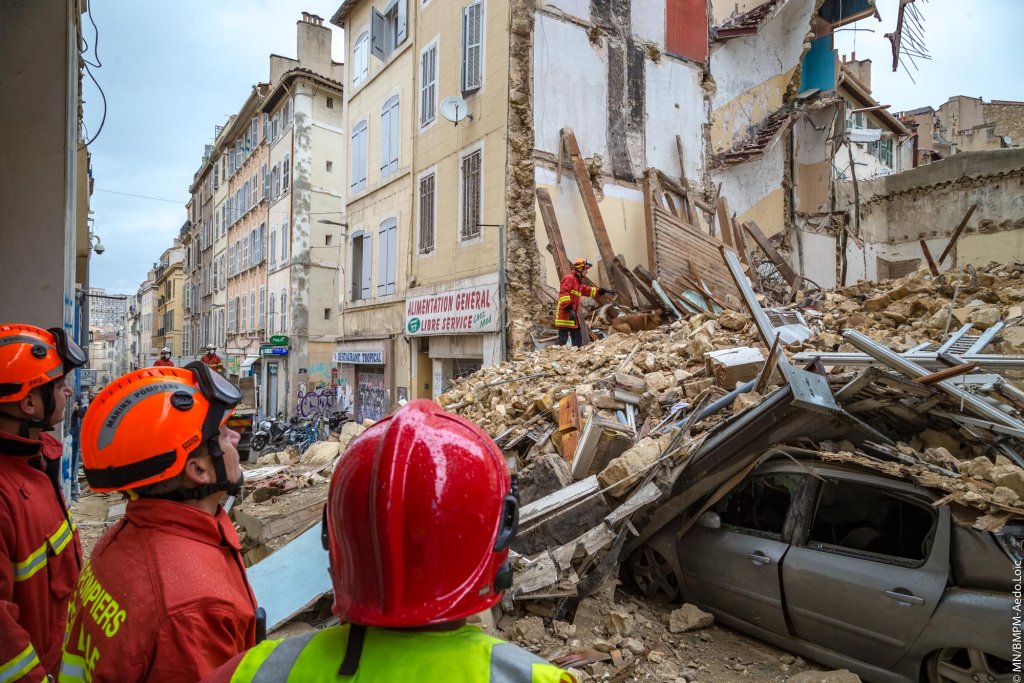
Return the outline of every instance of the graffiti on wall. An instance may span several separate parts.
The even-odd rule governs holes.
[[[390,396],[385,381],[384,372],[369,372],[360,370],[357,374],[357,401],[356,405],[357,413],[356,417],[358,421],[368,419],[376,421],[386,416],[390,406]]]
[[[310,417],[316,414],[332,412],[338,397],[335,388],[330,386],[320,386],[307,390],[306,384],[300,384],[296,396],[296,414],[302,418]]]

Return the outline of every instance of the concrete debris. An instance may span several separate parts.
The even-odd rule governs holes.
[[[709,613],[705,612],[692,604],[684,604],[683,606],[675,610],[670,614],[669,629],[670,633],[680,633],[702,628],[706,628],[714,623],[714,617]]]
[[[808,671],[802,672],[788,678],[788,683],[860,683],[861,678],[855,674],[845,669],[824,672],[820,671]]]

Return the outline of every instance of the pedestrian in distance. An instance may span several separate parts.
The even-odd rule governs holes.
[[[562,278],[560,285],[559,297],[557,302],[555,318],[555,326],[558,330],[558,336],[557,345],[565,345],[571,340],[573,347],[579,347],[584,344],[579,319],[579,309],[581,297],[589,297],[594,298],[601,295],[616,295],[614,290],[594,286],[586,283],[586,274],[593,264],[587,260],[581,258],[573,262],[571,271]]]
[[[45,330],[31,325],[0,324],[0,681],[39,681],[58,672],[69,597],[83,565],[81,546],[59,482],[63,444],[49,432],[64,418],[66,404],[73,391],[65,383],[65,376],[88,361],[84,351],[59,328]]]
[[[167,347],[163,347],[160,356],[153,364],[154,367],[174,367],[174,363],[171,359],[171,350]]]
[[[150,368],[134,371],[113,381],[93,399],[82,426],[84,472],[91,488],[98,492],[123,491],[129,497],[123,518],[102,536],[86,564],[70,607],[59,680],[68,683],[196,681],[257,641],[256,602],[246,577],[238,536],[220,502],[225,494],[240,495],[243,480],[237,448],[239,436],[224,425],[241,398],[239,389],[201,363],[193,362],[183,368]]]
[[[507,553],[518,523],[518,491],[500,449],[480,428],[426,400],[415,400],[372,426],[352,442],[334,471],[324,514],[322,541],[328,553],[335,599],[333,612],[344,623],[306,635],[264,643],[236,657],[205,679],[207,683],[278,681],[378,683],[404,681],[459,683],[575,683],[575,677],[513,644],[487,635],[465,619],[495,605],[513,581]]]

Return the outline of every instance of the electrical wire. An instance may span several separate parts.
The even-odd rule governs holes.
[[[97,188],[93,191],[120,195],[151,200],[178,204],[183,206],[185,202],[178,200],[174,200],[168,199],[123,192]]]
[[[89,2],[89,9],[87,14],[94,29],[94,41],[92,45],[93,55],[95,62],[91,62],[85,57],[85,53],[89,50],[89,46],[88,42],[83,35],[82,40],[84,44],[84,49],[80,51],[83,61],[97,68],[102,68],[102,62],[98,56],[99,33],[98,28],[92,14],[93,5]]]
[[[87,62],[85,65],[85,70],[96,86],[102,99],[103,105],[103,113],[100,124],[96,132],[93,136],[83,143],[83,146],[87,146],[93,143],[98,137],[104,128],[108,110],[107,100],[104,92],[91,70],[90,64]]]

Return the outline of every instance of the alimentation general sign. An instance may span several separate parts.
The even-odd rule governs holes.
[[[406,304],[406,333],[412,336],[465,334],[492,332],[499,330],[500,318],[500,304],[497,284],[491,284],[444,292],[407,299]]]

